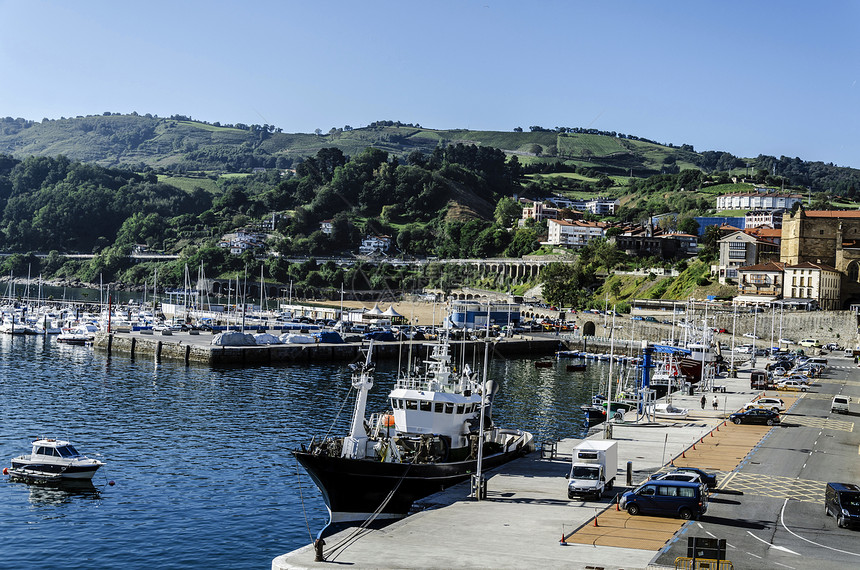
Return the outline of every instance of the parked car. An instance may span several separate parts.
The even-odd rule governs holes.
[[[708,501],[707,493],[700,484],[680,481],[666,481],[650,480],[635,489],[624,493],[619,502],[620,508],[626,509],[629,514],[633,516],[640,514],[674,515],[689,520],[697,517],[707,511]]]
[[[778,413],[785,410],[785,404],[783,400],[779,398],[764,397],[744,405],[744,409],[757,408],[771,409],[773,411]]]
[[[848,483],[836,483],[832,482],[827,484],[825,492],[825,515],[836,517],[838,527],[848,527],[850,524],[860,522],[860,486]]]
[[[643,320],[649,322],[658,322],[656,318],[652,316],[648,316],[643,318]]]
[[[660,481],[669,481],[690,482],[699,484],[705,489],[709,488],[698,473],[690,471],[674,471],[669,473],[657,474],[652,475],[651,480]]]
[[[836,343],[832,342],[824,345],[823,348],[829,351],[833,351],[842,350],[842,348]]]
[[[739,412],[734,413],[729,416],[730,421],[739,425],[743,423],[756,424],[761,424],[770,426],[780,422],[780,418],[779,414],[769,409],[754,408]]]
[[[808,338],[810,339],[805,339],[801,340],[798,344],[803,347],[817,347],[815,348],[821,347],[820,341],[817,339]]]
[[[716,474],[710,473],[698,468],[692,467],[675,467],[675,472],[690,472],[697,473],[704,484],[710,489],[716,488],[717,480]]]
[[[830,411],[838,413],[849,413],[849,405],[852,399],[848,396],[842,395],[836,395],[832,400],[831,407]]]
[[[787,381],[779,382],[776,386],[777,390],[806,392],[808,387],[804,384],[796,380],[785,380]]]
[[[743,336],[749,338],[756,339],[760,339],[760,337],[759,336],[752,333],[744,333]]]

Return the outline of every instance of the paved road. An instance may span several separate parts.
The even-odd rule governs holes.
[[[671,565],[677,556],[686,556],[687,537],[694,536],[727,539],[727,558],[738,568],[840,569],[860,566],[860,529],[838,529],[834,518],[824,516],[824,489],[827,481],[860,482],[860,368],[851,367],[851,359],[830,358],[831,370],[783,416],[783,425],[774,429],[746,459],[735,473],[729,475],[720,485],[724,490],[713,494],[707,514],[692,524],[659,556],[657,563]],[[836,392],[852,396],[852,413],[848,415],[830,414],[830,399]]]

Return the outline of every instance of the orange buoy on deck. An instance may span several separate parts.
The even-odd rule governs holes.
[[[387,414],[382,417],[382,425],[385,427],[393,427],[395,423],[393,414]]]

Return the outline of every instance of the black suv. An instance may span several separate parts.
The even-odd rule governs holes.
[[[752,408],[745,411],[734,413],[729,416],[730,421],[736,424],[748,423],[753,424],[761,424],[770,426],[780,422],[780,418],[779,414],[770,409],[764,409]]]

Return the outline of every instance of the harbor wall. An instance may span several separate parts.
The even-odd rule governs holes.
[[[782,333],[781,338],[788,338],[796,342],[806,338],[816,338],[823,344],[834,342],[843,346],[860,346],[858,335],[858,315],[852,311],[795,311],[772,315],[770,312],[754,314],[748,312],[735,314],[731,311],[709,312],[707,318],[708,327],[714,329],[725,329],[729,332],[715,335],[722,343],[730,344],[733,330],[736,344],[752,344],[753,340],[742,335],[755,334],[761,338],[754,344],[763,347],[770,346],[772,325],[774,342],[780,338],[780,320]],[[644,340],[657,343],[672,336],[673,325],[660,322],[632,321],[629,315],[615,318],[615,340]],[[586,324],[591,322],[595,337],[606,338],[610,337],[611,317],[604,322],[604,316],[585,313],[568,316],[567,323],[574,322],[579,326],[577,333],[590,328]],[[687,318],[700,326],[705,317],[703,312],[698,311]],[[659,314],[655,312],[654,317],[660,320],[672,320],[672,313]],[[676,325],[674,329],[674,338],[683,338],[684,329]],[[679,321],[685,315],[677,315]]]
[[[282,344],[255,346],[226,346],[210,345],[211,335],[191,335],[175,334],[168,337],[135,333],[100,333],[94,341],[93,348],[112,354],[120,354],[135,358],[142,357],[202,364],[227,366],[301,362],[350,361],[360,358],[362,348],[367,348],[367,343],[319,344]],[[489,347],[493,357],[508,357],[528,355],[538,357],[553,354],[560,346],[560,338],[523,338],[492,340]],[[373,343],[374,359],[398,359],[407,357],[410,346],[417,357],[427,341],[413,342],[385,342]],[[477,351],[482,355],[485,349],[485,343],[481,341],[451,341],[452,353],[455,357],[464,351],[468,356]]]

